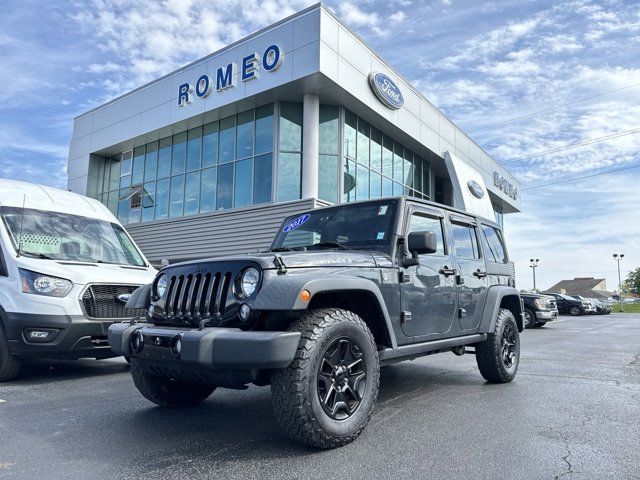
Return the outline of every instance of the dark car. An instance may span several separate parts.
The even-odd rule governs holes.
[[[574,297],[563,294],[551,292],[545,292],[545,295],[553,296],[556,300],[557,307],[560,314],[567,314],[575,316],[584,315],[590,313],[592,307],[588,303]]]
[[[150,401],[165,407],[184,407],[204,401],[217,387],[241,389],[250,384],[271,385],[272,402],[279,424],[295,440],[321,448],[335,448],[351,442],[365,429],[378,395],[380,366],[439,352],[474,353],[481,375],[490,382],[505,383],[514,379],[519,362],[523,306],[514,282],[500,227],[496,222],[425,201],[401,197],[340,205],[306,212],[285,219],[267,253],[225,257],[170,265],[161,270],[153,283],[136,291],[127,306],[147,309],[147,324],[114,324],[109,330],[109,340],[114,352],[131,357],[131,371],[136,388]]]
[[[558,316],[558,310],[555,297],[548,295],[543,295],[535,293],[529,293],[521,292],[520,295],[524,304],[524,310],[525,328],[535,328],[544,326],[548,322],[556,320]]]

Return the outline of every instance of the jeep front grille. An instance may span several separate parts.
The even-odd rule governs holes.
[[[220,318],[224,315],[228,296],[232,280],[232,272],[211,272],[183,275],[174,275],[170,277],[166,295],[166,305],[165,309],[167,317],[171,319],[185,319]]]
[[[95,285],[90,285],[85,291],[82,297],[82,302],[86,317],[93,319],[118,319],[125,318],[140,317],[145,315],[145,309],[126,309],[124,303],[117,298],[120,294],[132,294],[139,286],[123,285]]]

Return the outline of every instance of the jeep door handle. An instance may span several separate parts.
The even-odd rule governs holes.
[[[484,278],[487,276],[487,272],[486,271],[482,271],[479,269],[472,274],[478,278]]]
[[[446,277],[453,275],[456,275],[457,272],[456,269],[451,269],[445,266],[445,267],[439,270],[439,274],[443,275]]]

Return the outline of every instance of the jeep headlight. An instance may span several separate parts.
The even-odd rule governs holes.
[[[54,297],[64,297],[70,292],[73,287],[73,283],[71,281],[61,278],[29,271],[30,270],[19,269],[19,271],[22,287],[22,292],[24,293],[47,296]]]
[[[164,273],[158,277],[158,278],[156,282],[156,292],[157,298],[159,298],[163,297],[166,291],[168,284],[168,276]]]
[[[249,297],[254,294],[257,289],[259,283],[260,277],[260,273],[257,269],[253,267],[249,267],[242,272],[240,280],[240,287],[242,295],[246,297]]]

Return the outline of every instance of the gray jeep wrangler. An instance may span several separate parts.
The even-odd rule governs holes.
[[[320,448],[335,448],[353,441],[365,428],[378,397],[380,366],[439,352],[474,353],[481,375],[490,382],[505,383],[514,379],[519,362],[523,307],[512,274],[499,225],[493,221],[426,201],[400,197],[346,204],[306,212],[284,220],[269,250],[262,254],[218,258],[174,264],[161,269],[153,283],[134,292],[127,307],[147,309],[147,323],[111,325],[108,332],[111,348],[118,354],[130,357],[132,379],[143,396],[160,406],[177,408],[195,405],[206,399],[218,387],[241,389],[249,384],[270,385],[275,416],[287,434],[296,440]]]

